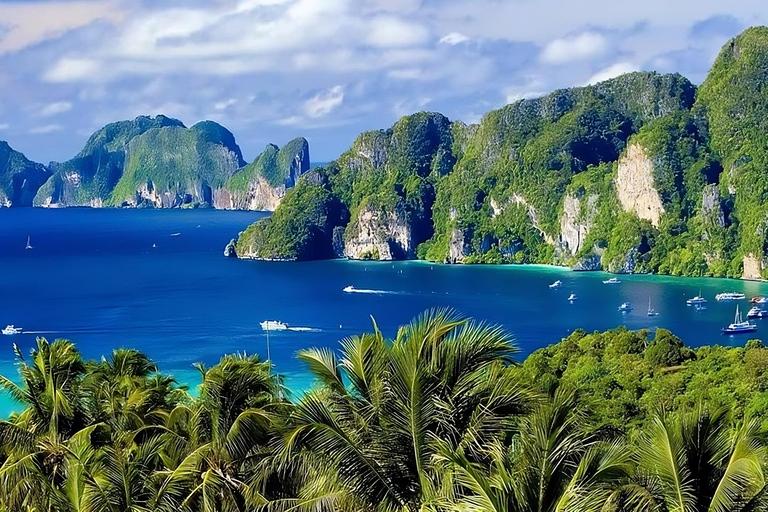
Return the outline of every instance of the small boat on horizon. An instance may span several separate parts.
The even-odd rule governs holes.
[[[745,294],[736,292],[724,292],[716,295],[716,301],[723,301],[740,300],[746,298]]]
[[[562,282],[559,280],[558,280],[548,286],[551,289],[556,289],[561,287],[562,286]]]
[[[623,313],[628,313],[632,311],[633,307],[631,303],[629,302],[625,302],[619,306],[618,311],[622,312]]]
[[[575,293],[571,293],[568,298],[567,300],[572,303],[577,300],[578,300],[578,298]]]
[[[603,284],[620,284],[621,282],[618,278],[614,277],[611,278],[607,280],[603,280]]]
[[[647,316],[651,317],[660,315],[659,314],[659,313],[655,311],[656,310],[651,307],[651,298],[649,295],[649,300]]]
[[[742,317],[737,304],[735,317],[734,322],[727,327],[722,329],[723,334],[739,334],[755,332],[757,330],[757,326],[748,321],[743,321]]]
[[[14,335],[22,333],[22,328],[18,327],[16,327],[12,324],[8,324],[1,332],[5,335]]]
[[[29,235],[28,238],[27,243],[25,249],[29,250],[34,248],[31,245],[31,238]]]
[[[280,321],[268,320],[266,321],[260,322],[260,325],[264,331],[281,331],[289,329],[288,325]]]

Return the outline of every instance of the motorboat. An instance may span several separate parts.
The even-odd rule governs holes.
[[[660,314],[654,310],[651,306],[651,299],[649,295],[649,300],[647,316],[652,317],[657,316]]]
[[[266,321],[260,322],[260,326],[261,326],[263,330],[270,331],[281,331],[286,330],[289,328],[287,324],[279,321],[268,320]]]
[[[5,327],[1,332],[5,335],[14,335],[22,333],[22,328],[18,327],[16,327],[12,324],[10,324]]]
[[[574,301],[578,300],[578,298],[575,293],[571,293],[568,298],[569,303],[570,302],[574,302]]]
[[[558,280],[548,286],[551,289],[556,289],[561,287],[562,286],[562,282],[559,280]]]
[[[754,304],[768,304],[768,297],[760,296],[758,296],[751,299],[750,298],[750,302]]]
[[[734,322],[727,327],[722,329],[723,334],[739,334],[755,332],[757,330],[757,326],[748,321],[743,321],[742,316],[737,305]]]
[[[603,284],[618,284],[622,282],[617,278],[614,277],[607,280],[603,280]]]
[[[747,318],[768,318],[768,310],[765,310],[759,307],[752,307],[747,314]]]
[[[716,295],[716,301],[723,301],[740,300],[746,298],[745,294],[741,293],[733,292],[724,292]]]
[[[618,309],[618,310],[623,313],[627,313],[631,311],[632,311],[633,308],[630,302],[626,302],[620,305]]]
[[[350,285],[349,285],[343,288],[343,292],[350,293],[356,292],[354,286]]]

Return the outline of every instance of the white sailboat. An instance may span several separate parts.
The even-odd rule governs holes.
[[[651,298],[649,295],[649,304],[648,309],[647,316],[651,317],[654,316],[658,316],[659,313],[655,311],[656,310],[651,307]]]
[[[27,243],[25,248],[28,250],[33,249],[33,247],[31,245],[31,238],[29,235],[28,238]]]
[[[723,334],[732,334],[751,333],[757,331],[757,326],[753,324],[748,321],[744,321],[737,305],[735,317],[734,322],[727,327],[722,329]]]

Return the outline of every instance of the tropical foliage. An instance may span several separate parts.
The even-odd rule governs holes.
[[[443,310],[426,312],[387,340],[375,324],[371,332],[343,340],[339,352],[321,348],[302,350],[298,356],[316,379],[315,387],[291,403],[278,376],[256,356],[228,355],[213,367],[198,366],[202,383],[194,396],[164,375],[141,353],[121,348],[102,361],[84,361],[71,342],[39,340],[28,358],[17,350],[19,378],[0,382],[24,410],[0,423],[0,511],[255,511],[259,510],[368,511],[728,511],[765,510],[765,423],[764,374],[768,368],[768,350],[756,341],[743,348],[687,348],[668,331],[659,330],[651,341],[646,332],[577,333],[517,364],[513,339],[501,329]]]

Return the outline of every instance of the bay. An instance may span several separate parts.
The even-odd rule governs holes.
[[[448,266],[417,262],[352,262],[344,260],[296,263],[242,261],[222,256],[225,243],[264,213],[201,210],[39,209],[0,209],[0,327],[12,323],[25,329],[19,336],[0,336],[0,374],[17,379],[12,347],[15,342],[26,356],[38,337],[71,339],[86,358],[101,358],[119,346],[140,349],[158,363],[161,369],[194,388],[200,378],[192,363],[215,364],[223,354],[237,352],[258,353],[266,358],[267,338],[259,323],[265,320],[280,320],[300,329],[270,333],[271,358],[277,371],[285,375],[288,387],[298,393],[312,384],[295,354],[298,349],[314,346],[338,348],[340,339],[371,330],[371,315],[388,336],[394,336],[398,327],[430,307],[449,307],[480,320],[503,325],[516,339],[521,359],[538,348],[557,342],[575,329],[602,330],[624,325],[631,329],[669,328],[689,345],[740,344],[768,333],[768,320],[758,320],[758,333],[739,337],[723,337],[719,330],[732,320],[736,304],[714,302],[715,293],[738,290],[750,296],[768,294],[768,284],[733,280],[678,278],[655,276],[620,276],[620,285],[602,284],[610,275],[600,272],[578,273],[556,267],[534,266]],[[700,292],[710,301],[702,312],[686,306],[685,300]],[[4,395],[0,400],[0,418],[15,407]],[[617,307],[628,300],[636,307],[629,315],[618,312]],[[646,317],[649,296],[660,316]],[[344,293],[348,284],[368,293]],[[559,279],[565,284],[554,291],[547,285]],[[579,297],[572,305],[566,299],[571,292]],[[29,235],[33,250],[24,249]],[[746,313],[748,301],[738,301]]]

